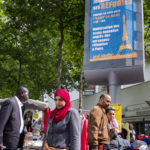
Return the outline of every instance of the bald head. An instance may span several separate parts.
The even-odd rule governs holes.
[[[100,105],[104,108],[106,108],[110,105],[111,101],[111,96],[109,94],[105,93],[106,94],[102,94],[100,97],[100,100],[99,101]]]

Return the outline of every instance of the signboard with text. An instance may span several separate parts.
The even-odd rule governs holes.
[[[33,118],[37,119],[38,117],[38,113],[35,113]]]
[[[112,60],[113,59],[135,58],[137,57],[137,51],[136,46],[134,43],[136,40],[136,20],[135,5],[134,5],[136,0],[122,0],[112,1],[104,0],[106,1],[95,0],[91,0],[91,7],[90,28],[90,61]]]
[[[120,79],[123,78],[124,80],[119,82],[119,84],[123,84],[134,83],[140,82],[144,80],[144,66],[143,68],[144,60],[144,54],[143,25],[143,21],[142,0],[86,0],[85,24],[84,57],[84,67],[85,77],[89,83],[96,84],[107,84],[107,77],[110,71],[115,72]],[[127,75],[131,76],[131,78],[127,79]],[[139,72],[138,77],[134,76]],[[97,77],[97,73],[100,73]]]

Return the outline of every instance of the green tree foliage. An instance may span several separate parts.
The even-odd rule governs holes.
[[[0,15],[0,80],[0,97],[8,97],[14,95],[17,87],[21,85],[27,86],[30,91],[30,98],[39,98],[43,93],[47,92],[51,92],[57,89],[59,83],[60,81],[60,86],[69,89],[77,86],[80,82],[79,74],[82,69],[83,55],[83,45],[84,11],[84,0],[41,0],[37,1],[31,0],[6,0],[1,2],[0,6],[1,10]],[[59,68],[61,71],[59,75]]]
[[[144,38],[145,48],[145,52],[146,56],[150,56],[150,1],[148,0],[144,0],[143,4],[145,5],[143,5],[144,9],[144,32],[145,30],[144,34]]]
[[[27,86],[30,91],[30,97],[35,99],[40,97],[43,93],[48,92],[48,94],[53,91],[60,87],[64,88],[69,89],[75,88],[79,90],[82,86],[81,77],[83,69],[83,54],[84,18],[84,0],[37,0],[39,1],[31,0],[5,0],[0,2],[0,97],[8,97],[14,95],[17,87],[21,85]],[[150,0],[144,0],[144,7],[145,47],[146,55],[150,54],[150,8]]]

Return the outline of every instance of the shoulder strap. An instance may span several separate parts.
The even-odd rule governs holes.
[[[48,119],[46,130],[45,133],[46,133],[44,137],[43,142],[41,149],[42,150],[44,150],[44,143],[46,142],[49,130],[50,124],[51,126],[54,118],[53,118],[51,120],[50,118],[50,122]]]
[[[48,135],[49,128],[49,124],[48,123],[46,134],[45,139],[45,141]]]
[[[52,123],[54,118],[53,118],[49,120],[47,124],[47,127],[45,136],[45,140],[43,141],[46,141],[48,135],[50,124],[52,127]]]

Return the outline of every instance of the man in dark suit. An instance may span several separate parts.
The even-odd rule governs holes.
[[[19,141],[20,133],[22,132],[24,124],[22,116],[22,110],[21,108],[23,104],[27,99],[28,101],[29,96],[29,92],[27,88],[25,87],[19,87],[17,90],[16,94],[17,95],[12,98],[9,99],[4,102],[0,111],[0,150],[3,149],[4,146],[6,146],[6,149],[4,150],[17,150],[18,143]]]

